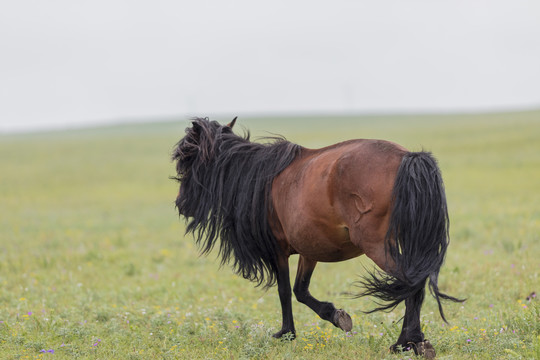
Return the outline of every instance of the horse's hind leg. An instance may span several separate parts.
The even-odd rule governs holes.
[[[297,273],[293,291],[298,301],[308,306],[319,315],[322,319],[329,321],[337,327],[345,331],[350,331],[352,328],[352,321],[349,315],[342,309],[336,309],[332,303],[319,301],[310,294],[309,287],[311,277],[317,262],[307,259],[300,255]]]
[[[420,316],[421,310],[425,295],[425,290],[423,287],[412,295],[405,299],[406,308],[403,323],[402,330],[396,343],[389,348],[393,352],[399,352],[399,350],[413,350],[418,355],[424,355],[425,358],[432,359],[435,357],[435,350],[428,340],[424,340],[424,335],[421,330]],[[385,251],[383,247],[379,247],[372,251],[365,252],[381,269],[388,271],[388,263]]]
[[[399,346],[403,350],[413,350],[418,355],[423,355],[428,359],[435,359],[435,351],[433,347],[428,341],[424,339],[424,335],[421,330],[420,313],[425,294],[425,289],[423,288],[405,300],[406,310],[401,333],[396,343],[390,347],[391,351],[395,352],[399,351]]]

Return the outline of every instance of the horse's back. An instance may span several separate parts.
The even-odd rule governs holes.
[[[279,223],[276,227],[277,238],[283,248],[291,253],[299,253],[316,261],[339,261],[358,256],[370,250],[371,243],[380,241],[381,235],[387,229],[392,189],[396,173],[402,158],[407,150],[396,144],[381,140],[361,140],[353,140],[316,150],[304,149],[300,156],[273,181],[272,195],[275,215]]]

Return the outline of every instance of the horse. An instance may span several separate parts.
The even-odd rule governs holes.
[[[296,335],[291,303],[293,291],[299,302],[308,306],[322,319],[347,332],[352,330],[352,318],[342,309],[337,309],[332,303],[316,299],[309,291],[310,280],[318,262],[338,262],[366,255],[381,269],[368,272],[359,282],[364,289],[357,297],[370,295],[378,298],[377,307],[367,313],[382,310],[391,310],[404,301],[405,307],[402,330],[391,351],[412,350],[429,358],[435,357],[435,351],[421,330],[420,313],[425,295],[426,282],[437,303],[441,317],[446,322],[441,300],[464,301],[443,293],[438,289],[438,274],[443,263],[449,242],[449,220],[443,181],[436,159],[428,152],[410,152],[400,145],[384,140],[362,139],[350,140],[319,149],[310,149],[294,144],[279,136],[268,138],[263,143],[250,141],[249,130],[242,137],[232,132],[237,118],[225,126],[205,118],[194,118],[184,137],[174,147],[171,160],[176,161],[176,176],[172,177],[181,184],[175,203],[179,215],[187,220],[186,234],[192,233],[202,254],[207,254],[217,245],[222,264],[230,264],[237,274],[266,288],[277,285],[282,311],[282,327],[273,337],[293,339]],[[298,254],[299,258],[295,282],[291,292],[289,272],[289,257]]]

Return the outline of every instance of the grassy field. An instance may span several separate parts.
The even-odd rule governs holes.
[[[275,340],[269,335],[279,329],[281,316],[276,288],[266,292],[235,276],[228,267],[220,268],[214,254],[200,258],[191,238],[183,236],[184,223],[178,219],[173,204],[178,188],[168,177],[175,174],[169,158],[173,145],[183,136],[186,121],[43,133],[0,135],[0,359],[410,359],[413,354],[389,354],[388,349],[400,333],[402,305],[392,312],[363,315],[373,305],[370,299],[353,300],[344,295],[362,272],[373,265],[365,257],[335,264],[319,264],[313,276],[311,291],[318,299],[332,301],[353,316],[353,331],[345,334],[317,317],[310,309],[293,300],[298,339],[291,342]],[[422,320],[424,331],[437,350],[439,359],[540,359],[540,308],[538,299],[526,300],[529,294],[540,291],[540,111],[502,114],[472,115],[313,118],[239,119],[237,133],[243,125],[251,130],[253,137],[279,133],[306,147],[319,147],[350,138],[380,138],[395,141],[413,150],[432,150],[439,160],[446,184],[451,220],[451,245],[440,278],[440,288],[451,295],[469,298],[464,304],[446,304],[448,326],[437,315],[435,302],[430,296],[423,307]]]

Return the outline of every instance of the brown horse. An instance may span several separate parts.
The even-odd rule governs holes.
[[[334,262],[347,260],[365,254],[385,272],[371,273],[360,282],[366,290],[358,296],[373,295],[385,302],[372,311],[392,309],[404,300],[406,307],[402,331],[392,350],[411,349],[428,357],[434,356],[434,350],[421,332],[420,315],[427,281],[445,322],[440,298],[462,301],[439,292],[437,283],[439,270],[443,262],[448,244],[448,218],[444,188],[437,163],[429,153],[408,151],[399,145],[384,140],[351,140],[320,149],[306,149],[278,137],[265,144],[250,142],[248,133],[244,138],[234,134],[232,128],[237,118],[226,126],[197,117],[173,151],[180,187],[176,203],[179,213],[188,220],[187,232],[193,232],[203,254],[209,252],[218,241],[222,263],[231,263],[236,272],[245,278],[267,286],[277,283],[282,309],[282,329],[273,335],[295,337],[291,300],[292,296],[288,260],[291,255],[300,255],[293,291],[298,301],[307,305],[323,319],[346,331],[352,330],[352,320],[344,310],[335,308],[332,303],[319,301],[309,293],[309,283],[317,262]]]

